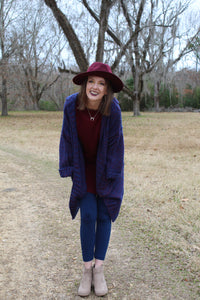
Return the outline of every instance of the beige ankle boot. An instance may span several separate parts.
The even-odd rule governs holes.
[[[92,279],[92,267],[89,269],[87,269],[84,267],[82,278],[80,284],[78,291],[78,295],[81,296],[87,296],[89,295],[91,291]]]
[[[98,296],[103,296],[107,294],[108,292],[108,290],[104,275],[103,269],[103,265],[96,268],[94,266],[93,271],[93,281],[95,293]]]

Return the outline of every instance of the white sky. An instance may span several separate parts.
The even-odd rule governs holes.
[[[200,0],[193,0],[193,5],[192,3],[191,8],[195,8],[200,10]]]
[[[200,0],[193,0],[188,10],[187,11],[188,18],[186,18],[186,22],[185,24],[187,30],[188,26],[192,26],[193,30],[197,30],[198,27],[200,27]],[[178,62],[177,67],[178,69],[183,68],[196,68],[196,60],[195,56],[191,53],[180,60],[182,61]],[[194,23],[192,24],[190,20],[191,17]]]

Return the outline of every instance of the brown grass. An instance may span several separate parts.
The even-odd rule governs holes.
[[[113,227],[111,241],[105,265],[109,294],[104,299],[128,299],[132,300],[159,299],[198,299],[200,295],[199,289],[200,273],[200,113],[144,113],[138,118],[133,118],[131,113],[123,113],[123,122],[125,142],[125,193],[120,215]],[[79,217],[72,222],[67,206],[71,185],[70,179],[63,180],[58,177],[58,151],[59,139],[62,122],[62,112],[18,112],[12,114],[7,118],[0,118],[0,134],[1,138],[0,149],[0,206],[1,220],[0,250],[3,255],[0,259],[2,266],[0,273],[0,299],[79,299],[76,295],[81,273],[81,259],[79,239]],[[93,293],[88,299],[96,299]]]

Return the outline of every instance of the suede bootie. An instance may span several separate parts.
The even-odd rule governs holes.
[[[104,275],[103,269],[103,265],[96,268],[94,266],[93,271],[93,281],[95,294],[98,296],[103,296],[107,294],[108,292],[108,290]]]
[[[91,291],[92,279],[92,267],[89,269],[87,269],[84,267],[82,278],[80,284],[78,291],[78,295],[81,296],[87,296],[89,295]]]

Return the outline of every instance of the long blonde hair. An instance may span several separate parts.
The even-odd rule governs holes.
[[[110,82],[106,79],[107,89],[107,94],[103,96],[99,109],[102,115],[108,116],[110,115],[110,111],[111,103],[113,99],[114,95]],[[87,80],[89,79],[85,79],[85,80],[81,85],[80,91],[78,95],[78,108],[79,110],[83,110],[86,108],[87,104],[87,99],[86,90]]]

